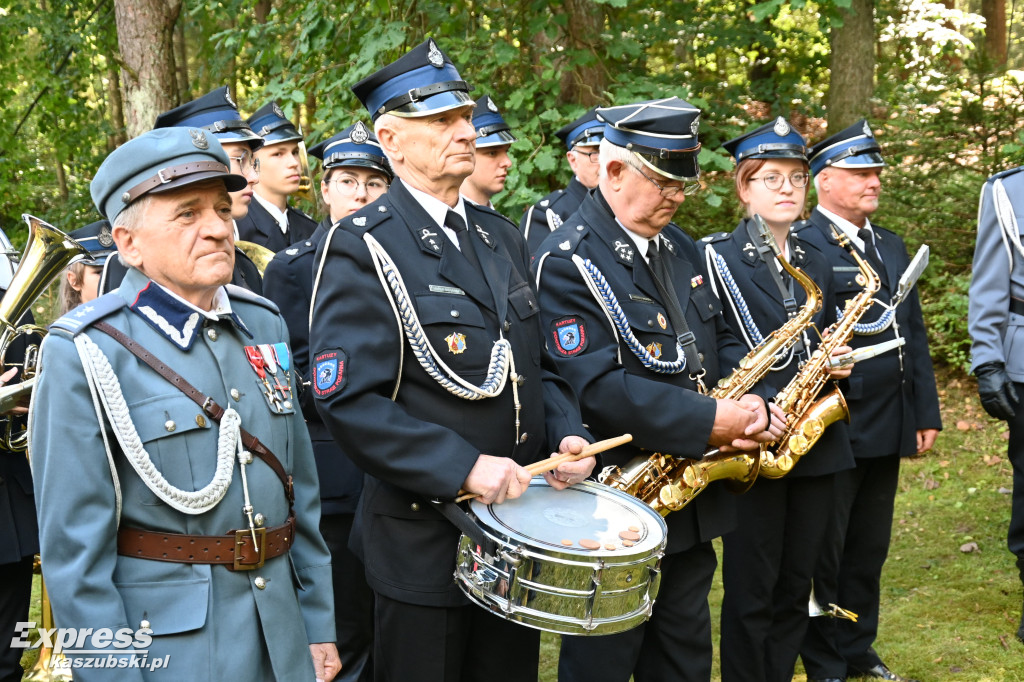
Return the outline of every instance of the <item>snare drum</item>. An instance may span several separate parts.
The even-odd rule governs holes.
[[[598,483],[584,482],[561,491],[553,490],[542,477],[536,477],[521,497],[491,506],[474,500],[470,505],[471,514],[496,546],[495,556],[487,555],[465,534],[460,538],[455,577],[467,598],[507,619],[544,631],[577,635],[611,634],[633,628],[649,618],[660,583],[660,562],[666,546],[667,529],[662,516],[632,496]]]

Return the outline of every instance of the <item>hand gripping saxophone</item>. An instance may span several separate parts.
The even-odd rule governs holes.
[[[829,380],[829,365],[834,349],[846,344],[853,335],[855,326],[859,320],[875,302],[874,296],[880,288],[880,281],[877,273],[856,251],[845,234],[841,234],[832,226],[833,235],[856,261],[860,271],[856,280],[864,289],[848,301],[841,318],[830,327],[822,342],[785,388],[776,395],[774,402],[790,416],[786,430],[772,450],[768,445],[762,445],[760,457],[760,475],[766,478],[780,478],[786,475],[820,438],[827,426],[841,419],[849,421],[849,410],[842,392],[836,387],[819,399],[819,394]]]
[[[760,461],[759,456],[745,453],[722,453],[715,447],[705,452],[701,459],[677,458],[657,452],[648,458],[638,457],[622,468],[611,466],[604,469],[599,476],[600,482],[637,497],[664,516],[685,506],[714,480],[729,480],[733,492],[745,492],[757,477]],[[717,399],[736,399],[745,394],[768,373],[778,357],[797,342],[822,304],[820,290],[812,280],[785,260],[773,236],[759,216],[755,216],[759,231],[781,265],[805,291],[806,300],[797,313],[747,354],[733,373],[721,379],[708,395]]]

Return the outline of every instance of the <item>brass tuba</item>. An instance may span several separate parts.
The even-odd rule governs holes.
[[[760,463],[759,455],[743,453],[721,453],[716,447],[705,452],[700,460],[677,458],[657,452],[647,458],[638,457],[621,469],[612,465],[599,474],[600,482],[633,495],[663,515],[681,509],[714,480],[729,480],[733,492],[745,492],[756,479]],[[797,281],[806,293],[806,301],[797,313],[747,354],[733,373],[721,379],[709,395],[717,399],[736,399],[746,393],[769,372],[779,354],[795,344],[822,305],[820,289],[806,274],[786,262],[774,238],[759,216],[755,215],[760,233],[785,271]]]
[[[266,267],[274,257],[275,253],[265,246],[250,241],[240,240],[235,240],[235,246],[247,256],[256,266],[261,276],[263,275]]]
[[[780,478],[789,473],[802,456],[806,454],[820,438],[828,426],[837,421],[849,419],[849,411],[844,396],[837,386],[826,395],[817,400],[819,394],[829,380],[829,362],[834,349],[847,343],[853,335],[855,325],[873,304],[875,295],[881,286],[878,274],[855,250],[847,237],[832,226],[833,234],[842,246],[853,256],[860,270],[856,281],[865,288],[854,297],[847,301],[842,318],[830,327],[829,332],[809,359],[773,401],[791,417],[784,433],[773,450],[767,445],[762,445],[760,475],[766,478]]]
[[[0,365],[5,369],[11,366],[21,366],[20,384],[4,387],[3,394],[9,400],[12,394],[16,400],[30,392],[37,372],[39,346],[35,343],[27,344],[22,363],[8,363],[6,357],[12,342],[22,335],[45,336],[46,330],[38,325],[24,325],[18,326],[18,322],[45,289],[69,264],[89,257],[89,252],[73,239],[51,225],[26,213],[23,217],[29,228],[29,236],[21,259],[6,292],[0,300]],[[27,433],[17,420],[3,416],[3,432],[0,436],[0,448],[15,451],[25,451],[27,444]]]

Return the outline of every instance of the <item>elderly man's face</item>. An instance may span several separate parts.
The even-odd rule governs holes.
[[[578,146],[567,152],[567,158],[576,177],[586,188],[591,189],[598,185],[600,164],[598,154],[599,146],[593,145],[591,146]]]
[[[851,168],[829,167],[821,172],[818,182],[819,192],[819,203],[825,208],[859,226],[863,226],[865,219],[878,209],[881,189],[880,174],[882,168]]]
[[[231,281],[234,263],[233,230],[231,220],[232,201],[221,180],[215,179],[158,194],[152,194],[142,215],[141,224],[130,228],[119,224],[114,226],[113,235],[123,258],[157,283],[203,309],[209,309],[217,288]]]
[[[401,155],[402,177],[422,189],[433,188],[440,185],[459,187],[464,179],[473,173],[475,165],[475,131],[472,121],[472,106],[466,106],[423,117],[405,119],[395,132],[396,143]]]
[[[654,172],[645,166],[641,170],[619,161],[612,161],[608,164],[607,181],[612,192],[611,203],[616,216],[629,230],[645,238],[653,238],[670,222],[685,198],[684,191],[677,191],[670,199],[662,196],[659,186],[681,188],[683,183]]]

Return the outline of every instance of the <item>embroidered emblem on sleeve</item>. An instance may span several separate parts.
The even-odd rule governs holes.
[[[313,385],[314,393],[317,398],[326,398],[343,388],[347,383],[347,354],[341,348],[323,351],[317,354],[314,360],[314,370]]]
[[[583,319],[577,316],[569,316],[553,321],[551,331],[556,351],[563,357],[571,357],[584,351],[589,343]]]

